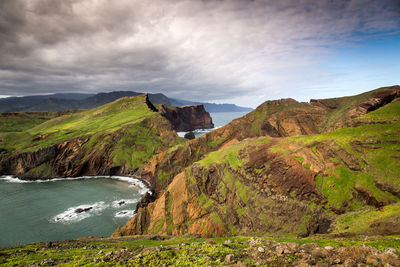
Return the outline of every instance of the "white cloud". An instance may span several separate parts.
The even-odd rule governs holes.
[[[274,1],[229,0],[224,1],[172,0],[133,1],[129,0],[110,1],[100,0],[83,0],[57,1],[53,0],[15,1],[6,0],[2,4],[3,14],[7,13],[7,17],[0,21],[0,31],[5,41],[0,47],[0,86],[0,94],[52,93],[58,90],[89,91],[133,90],[165,93],[170,96],[196,100],[211,100],[222,101],[230,99],[244,105],[255,105],[250,101],[261,94],[270,99],[295,94],[298,88],[312,87],[325,82],[331,73],[318,67],[321,60],[332,54],[332,47],[351,43],[363,37],[359,34],[370,35],[377,33],[394,31],[399,28],[398,5],[395,1],[377,1],[357,0],[347,1],[309,0],[295,1],[286,0]]]

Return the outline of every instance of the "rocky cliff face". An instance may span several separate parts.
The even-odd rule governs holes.
[[[203,105],[195,105],[179,107],[168,107],[165,105],[160,105],[160,114],[170,121],[176,131],[192,131],[196,129],[209,129],[214,127],[210,114],[205,110]]]
[[[154,201],[140,207],[135,215],[127,224],[116,231],[115,235],[163,233],[174,234],[195,233],[204,236],[215,236],[236,234],[275,233],[294,233],[302,236],[318,232],[337,231],[357,231],[348,226],[338,230],[337,223],[349,212],[359,212],[361,207],[377,208],[390,207],[399,201],[400,186],[398,181],[400,150],[400,119],[399,114],[400,102],[396,101],[400,88],[396,86],[352,97],[327,100],[314,100],[309,103],[300,103],[290,99],[266,102],[251,113],[201,137],[177,146],[154,156],[142,169],[142,177],[151,184],[156,193]],[[372,225],[387,225],[379,221],[362,227],[364,233],[373,233]],[[359,115],[353,116],[355,109],[365,109]],[[395,218],[389,213],[385,220],[391,221]],[[344,218],[343,222],[352,221],[355,217]],[[328,129],[338,129],[332,133]]]

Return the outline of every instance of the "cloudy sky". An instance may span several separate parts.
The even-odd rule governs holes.
[[[91,93],[121,90],[130,90],[146,92],[161,92],[171,97],[197,101],[225,102],[254,107],[265,100],[289,97],[306,102],[311,98],[322,98],[354,94],[387,85],[400,84],[400,0],[181,0],[0,0],[0,96],[15,96],[61,92],[82,92]]]

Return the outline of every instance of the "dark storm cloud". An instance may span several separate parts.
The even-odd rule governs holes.
[[[93,0],[1,0],[0,5],[0,95],[20,95],[59,92],[93,92],[117,90],[133,90],[165,93],[170,96],[198,100],[216,100],[245,96],[274,97],[282,95],[282,91],[289,92],[300,85],[311,85],[326,77],[314,66],[323,58],[332,54],[331,47],[352,43],[377,34],[397,32],[399,28],[399,2],[386,0],[380,1],[358,0],[344,1],[312,0],[250,1],[246,0],[212,1],[183,1],[163,0],[143,1],[121,0],[117,1]]]

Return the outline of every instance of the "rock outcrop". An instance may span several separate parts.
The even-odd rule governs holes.
[[[193,164],[183,172],[176,175],[166,190],[161,191],[155,201],[139,208],[136,215],[124,226],[116,231],[115,235],[166,234],[180,235],[185,233],[198,234],[206,237],[215,236],[223,236],[240,233],[244,235],[283,232],[289,232],[304,236],[314,233],[322,233],[328,231],[331,219],[319,209],[310,207],[306,202],[311,202],[321,205],[327,201],[313,179],[316,174],[313,170],[305,168],[291,156],[282,157],[278,153],[268,152],[275,142],[259,142],[255,139],[243,141],[224,150],[216,151],[211,164],[207,157],[197,163]]]
[[[203,105],[195,105],[179,107],[168,107],[165,105],[160,105],[160,114],[170,121],[176,131],[192,131],[198,129],[209,129],[214,127],[210,114],[205,110]]]

